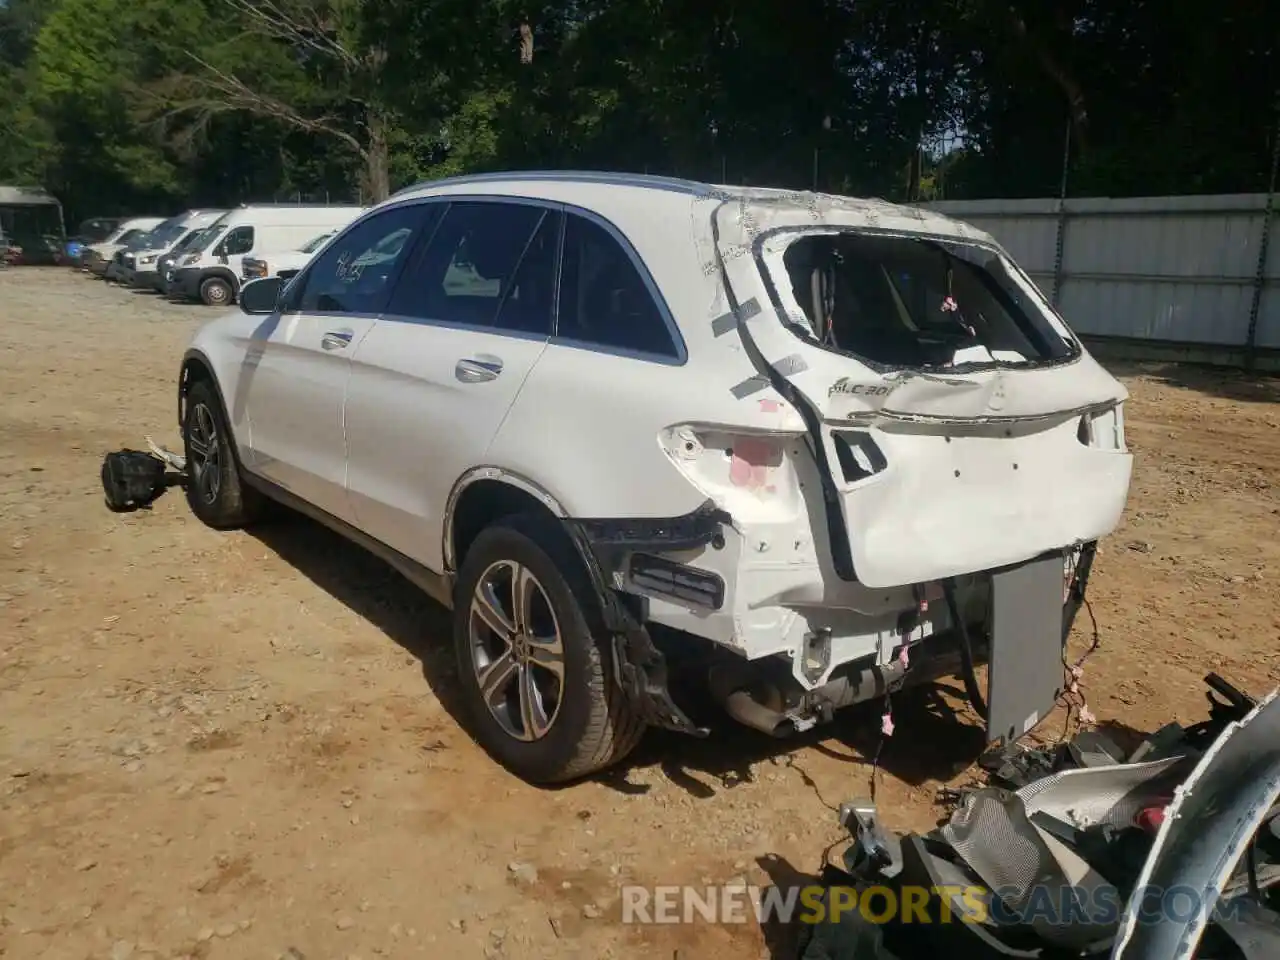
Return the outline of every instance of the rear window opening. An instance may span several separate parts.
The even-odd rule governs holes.
[[[1078,350],[1067,332],[1013,275],[999,253],[975,244],[940,240],[843,232],[803,235],[789,239],[780,259],[789,283],[778,283],[786,310],[798,332],[824,346],[884,367],[952,368],[978,365],[1045,363],[1072,358]],[[766,254],[775,267],[775,282],[780,281],[777,259]]]

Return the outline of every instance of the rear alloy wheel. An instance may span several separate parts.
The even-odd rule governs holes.
[[[469,636],[472,667],[486,708],[508,736],[528,743],[548,735],[559,713],[564,685],[564,647],[555,613],[542,586],[532,571],[516,562],[501,559],[487,567],[474,589],[469,616]]]
[[[534,515],[506,517],[483,531],[468,550],[457,580],[453,614],[455,647],[460,683],[477,741],[500,764],[529,783],[549,784],[583,777],[623,759],[636,745],[645,729],[613,677],[607,639],[597,640],[587,618],[595,601],[580,562],[555,520]]]
[[[222,277],[209,277],[202,282],[200,288],[200,295],[204,304],[216,307],[228,306],[234,297],[234,292],[230,283]]]

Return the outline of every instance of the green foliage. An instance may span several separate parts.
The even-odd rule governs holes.
[[[216,0],[0,0],[0,182],[41,182],[63,198],[70,218],[119,210],[155,210],[283,196],[375,199],[406,182],[473,171],[518,167],[596,167],[907,198],[1056,194],[1069,157],[1068,189],[1075,195],[1264,190],[1280,83],[1280,5],[1259,0],[1131,0],[1123,5],[1097,0],[800,0],[785,4],[706,0]],[[519,62],[521,23],[533,31],[533,62]]]

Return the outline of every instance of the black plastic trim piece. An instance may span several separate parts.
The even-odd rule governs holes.
[[[646,724],[699,737],[708,736],[709,730],[694,723],[674,701],[669,691],[667,661],[655,644],[644,625],[614,586],[614,576],[624,571],[629,555],[638,551],[669,552],[724,543],[720,526],[731,522],[729,515],[709,501],[690,514],[674,518],[566,519],[562,521],[585,566],[598,599],[605,627],[613,634],[614,676],[631,704]]]
[[[714,611],[723,607],[725,584],[719,575],[647,553],[633,553],[630,558],[626,582],[644,593],[670,599],[676,602]]]

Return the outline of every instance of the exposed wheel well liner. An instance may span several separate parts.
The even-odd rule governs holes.
[[[178,383],[178,406],[177,410],[179,429],[183,426],[185,415],[185,399],[192,385],[196,382],[201,380],[213,383],[221,399],[221,391],[214,376],[210,365],[203,355],[194,351],[189,351],[183,360]]]
[[[448,542],[445,554],[446,565],[455,569],[461,568],[467,551],[484,529],[500,518],[520,513],[539,513],[554,517],[554,513],[541,501],[530,493],[512,484],[499,479],[484,478],[468,483],[461,491],[448,514],[447,521],[449,525],[445,533]]]

